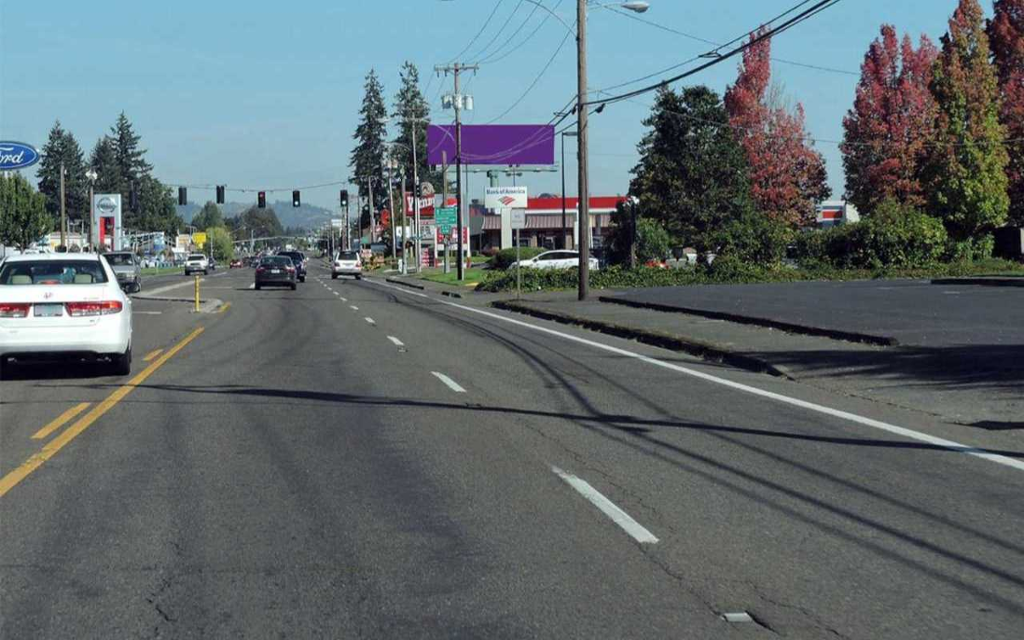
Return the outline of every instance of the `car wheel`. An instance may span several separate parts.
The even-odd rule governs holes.
[[[135,293],[139,293],[143,290],[142,289],[141,279],[136,279],[135,283],[134,284]]]
[[[208,271],[207,270],[203,270],[203,275],[206,276],[208,275]]]
[[[361,280],[362,278],[362,276],[360,275],[356,275],[355,278],[357,280]]]
[[[301,282],[304,283],[306,282],[306,278],[307,277],[303,276],[299,278],[300,283]]]
[[[130,344],[124,353],[113,357],[111,360],[111,370],[114,376],[126,376],[131,373],[132,355],[131,345]]]
[[[257,291],[261,290],[261,285],[257,283],[254,287]]]
[[[336,280],[338,277],[338,275],[332,273],[332,280]]]
[[[291,286],[291,290],[295,291],[297,289],[297,285],[296,283],[292,283]]]

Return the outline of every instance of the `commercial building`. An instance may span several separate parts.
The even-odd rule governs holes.
[[[526,228],[520,231],[520,242],[522,246],[539,247],[551,249],[559,248],[559,239],[564,235],[567,248],[574,248],[578,243],[577,212],[579,201],[575,196],[564,200],[565,226],[563,230],[563,197],[547,195],[529,199],[526,211]],[[490,248],[501,249],[514,246],[514,233],[508,218],[485,209],[477,203],[470,206],[471,226],[474,236],[473,247],[481,251]],[[593,239],[592,247],[600,247],[612,228],[617,205],[626,200],[626,196],[592,196],[590,200],[590,227]]]

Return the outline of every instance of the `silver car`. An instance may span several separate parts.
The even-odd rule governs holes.
[[[141,261],[139,257],[130,251],[109,252],[103,255],[115,274],[118,282],[122,289],[130,293],[137,293],[142,290],[141,269]]]

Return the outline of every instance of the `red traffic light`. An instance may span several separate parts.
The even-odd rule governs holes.
[[[258,194],[258,208],[266,208],[266,192],[261,190]]]

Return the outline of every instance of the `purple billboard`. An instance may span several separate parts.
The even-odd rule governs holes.
[[[555,129],[553,125],[462,125],[462,162],[471,165],[554,165]],[[455,163],[455,125],[430,125],[427,132],[428,142],[428,164],[442,166],[445,157],[448,163]]]

